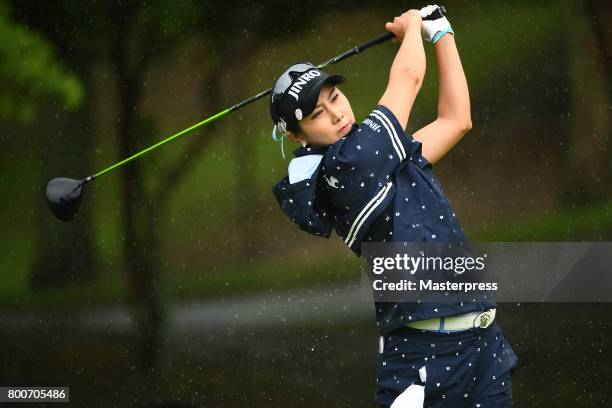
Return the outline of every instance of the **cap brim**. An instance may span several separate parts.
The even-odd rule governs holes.
[[[346,80],[344,76],[338,75],[332,75],[324,77],[319,77],[320,79],[314,84],[310,88],[306,94],[303,101],[301,109],[304,117],[310,115],[316,106],[319,98],[320,91],[322,87],[325,83],[329,83],[333,85],[337,85],[345,82]]]

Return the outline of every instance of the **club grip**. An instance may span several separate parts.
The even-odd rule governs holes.
[[[394,38],[394,34],[391,32],[387,32],[366,42],[357,47],[360,51],[362,51],[370,47],[375,45],[380,44],[393,38]]]
[[[421,19],[423,20],[435,20],[444,17],[446,14],[446,10],[444,6],[439,6],[439,8],[435,10],[435,11],[428,16],[424,18]]]
[[[394,34],[390,32],[387,32],[366,42],[357,47],[360,52],[370,47],[375,45],[380,44],[394,38]],[[439,6],[439,8],[437,9],[427,17],[423,18],[423,20],[435,20],[444,17],[446,13],[446,10],[444,6]]]
[[[318,65],[317,68],[323,68],[329,65],[332,65],[342,61],[347,58],[360,53],[369,48],[375,45],[383,43],[395,37],[395,35],[391,32],[385,32],[385,33],[367,41],[325,62]],[[446,10],[444,6],[438,6],[440,7],[422,20],[434,20],[445,16]]]

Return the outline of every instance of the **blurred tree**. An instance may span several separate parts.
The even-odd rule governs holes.
[[[214,113],[245,97],[241,73],[250,57],[266,44],[266,40],[287,34],[296,36],[330,6],[330,2],[311,2],[305,5],[275,1],[256,3],[243,0],[222,5],[208,2],[190,1],[153,0],[146,3],[124,1],[87,3],[69,0],[58,4],[54,2],[13,2],[14,13],[24,25],[39,30],[56,45],[62,58],[84,81],[86,93],[90,95],[94,85],[96,64],[109,62],[117,89],[117,116],[114,121],[118,134],[120,158],[127,157],[157,139],[154,120],[143,113],[144,79],[152,65],[194,36],[200,36],[215,46],[207,51],[207,59],[219,65],[208,70],[203,83],[205,112]],[[200,153],[216,136],[214,125],[187,142],[187,161],[183,157],[163,172],[156,169],[154,155],[121,168],[121,218],[123,233],[123,249],[127,267],[128,292],[138,326],[142,364],[152,380],[159,380],[166,317],[159,287],[161,231],[168,204],[177,186],[194,166]],[[93,131],[93,98],[87,98],[88,103],[78,113],[78,117],[65,117],[64,143],[70,146],[69,156],[79,158],[78,163],[70,161],[70,174],[89,174],[89,161],[80,159],[90,157],[92,146],[85,137],[76,137]],[[239,212],[236,216],[244,240],[238,247],[243,249],[251,237],[250,223],[239,222],[246,217],[252,217],[247,203],[253,199],[252,162],[248,160],[251,140],[240,133],[234,140],[235,152],[243,163],[237,170],[238,183],[234,186]],[[66,259],[63,268],[88,265],[83,261],[76,261],[57,246],[67,243],[74,256],[73,240],[57,239],[45,254],[39,254],[38,269],[49,270],[49,260]],[[81,242],[76,252],[90,254],[86,243]],[[84,214],[80,214],[77,226],[88,226]],[[154,188],[147,188],[144,179],[155,178]],[[88,235],[84,232],[76,235],[88,240]],[[339,7],[342,3],[334,0],[332,7]],[[41,237],[48,236],[44,228]]]
[[[580,2],[568,2],[570,9],[568,16],[568,35],[571,78],[571,98],[572,102],[569,132],[569,145],[567,151],[567,184],[561,198],[566,205],[585,205],[608,198],[610,193],[609,187],[612,182],[612,163],[610,159],[612,123],[612,30],[607,22],[611,16],[607,2],[599,0],[584,0]]]
[[[84,97],[88,85],[79,78],[88,78],[84,74],[85,64],[70,64],[63,47],[56,47],[57,42],[39,25],[21,25],[12,21],[8,4],[2,0],[0,6],[0,81],[3,90],[0,94],[0,119],[15,119],[22,122],[32,122],[36,116],[39,129],[39,144],[42,151],[41,185],[45,185],[50,174],[63,174],[67,164],[66,155],[80,157],[87,147],[84,138],[73,138],[74,131],[82,132],[81,126],[87,127],[87,117],[82,114],[89,112],[88,101]],[[88,279],[91,274],[93,261],[88,232],[88,221],[85,216],[80,224],[61,225],[50,217],[38,220],[38,252],[31,275],[32,287],[56,286]],[[76,172],[83,171],[88,167],[87,160],[80,159],[70,170]],[[39,118],[36,112],[44,109],[54,111],[50,120],[48,114]],[[53,107],[49,108],[50,100],[47,96],[55,96]],[[19,11],[14,10],[16,20],[20,19]],[[44,205],[41,195],[40,206]]]
[[[78,78],[67,71],[65,67],[58,59],[51,44],[39,34],[11,21],[8,5],[4,0],[0,0],[0,55],[0,82],[2,90],[0,94],[0,119],[14,119],[24,122],[32,121],[38,107],[46,100],[42,97],[53,96],[58,97],[66,109],[73,109],[79,105],[83,97],[83,88]]]
[[[115,3],[111,6],[112,30],[110,59],[116,75],[120,110],[118,119],[121,157],[126,157],[144,146],[137,146],[137,138],[142,138],[143,124],[151,120],[141,116],[138,108],[143,102],[143,80],[152,62],[183,43],[193,35],[202,36],[215,46],[207,51],[207,59],[218,62],[219,68],[209,69],[203,83],[205,112],[214,113],[246,97],[241,72],[251,56],[266,44],[266,40],[285,34],[289,26],[294,36],[310,24],[329,2],[312,2],[307,5],[289,5],[280,1],[258,3],[239,1],[223,5],[191,1],[175,2],[168,0],[157,0],[145,4],[127,3]],[[164,172],[154,171],[159,174],[154,189],[144,189],[143,170],[151,168],[152,161],[133,163],[121,171],[123,192],[122,197],[125,254],[129,265],[129,285],[131,297],[141,301],[141,337],[143,344],[145,366],[152,370],[158,369],[158,352],[162,346],[163,317],[158,280],[161,263],[160,250],[162,221],[167,213],[167,206],[181,180],[194,166],[200,153],[218,134],[213,126],[189,140],[184,156]],[[253,199],[252,162],[248,159],[251,140],[241,132],[234,139],[235,153],[241,164],[237,170],[234,193],[237,197],[237,217],[242,239],[235,249],[252,252],[248,244],[253,233],[251,223],[242,221],[253,217],[247,204]]]
[[[598,56],[601,60],[605,74],[606,81],[605,88],[608,95],[608,105],[607,103],[608,113],[612,108],[612,29],[608,23],[612,17],[612,12],[608,6],[609,2],[601,0],[586,0],[584,4],[586,13],[587,21],[589,21],[594,38]]]
[[[178,3],[166,0],[157,0],[145,5],[130,3],[114,3],[111,10],[113,33],[110,59],[118,81],[120,154],[124,158],[143,147],[136,144],[137,137],[142,138],[143,123],[147,121],[139,112],[143,97],[143,80],[152,61],[184,42],[192,35],[202,36],[216,46],[206,51],[208,59],[219,63],[219,68],[209,69],[203,82],[205,111],[213,114],[245,97],[241,73],[248,58],[265,45],[266,39],[280,35],[291,24],[293,34],[304,28],[322,7],[312,4],[306,7],[288,6],[279,1],[257,4],[241,0],[221,7],[215,4],[186,1]],[[153,369],[158,365],[155,356],[161,344],[160,334],[163,326],[158,282],[160,259],[161,226],[168,204],[181,180],[194,166],[200,153],[218,134],[213,126],[189,140],[186,155],[164,172],[157,177],[156,188],[148,191],[144,188],[143,170],[153,163],[149,157],[146,164],[140,161],[130,165],[121,172],[123,191],[122,198],[125,254],[129,265],[129,288],[133,298],[142,300],[142,339],[150,339],[143,345],[145,366]],[[241,229],[239,236],[243,237],[235,249],[239,251],[252,251],[247,245],[252,235],[252,223],[242,221],[253,217],[247,204],[254,197],[252,177],[252,161],[248,161],[251,140],[240,133],[232,140],[239,163],[233,194],[237,197],[237,219]],[[277,24],[284,18],[285,24]],[[305,17],[300,18],[299,10]]]

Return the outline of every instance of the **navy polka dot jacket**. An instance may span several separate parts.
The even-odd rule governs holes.
[[[284,213],[303,230],[309,233],[328,238],[333,228],[356,255],[361,255],[361,242],[468,242],[450,202],[444,193],[442,186],[431,170],[432,165],[421,153],[421,143],[405,132],[393,113],[384,106],[378,105],[361,124],[355,123],[349,133],[332,145],[320,147],[307,146],[297,149],[289,166],[289,174],[273,187],[273,192]],[[453,303],[438,305],[403,303],[399,304],[376,302],[376,309],[379,327],[385,333],[409,321],[459,314],[496,307],[494,302]]]

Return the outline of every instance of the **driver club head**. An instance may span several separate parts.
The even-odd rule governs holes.
[[[54,215],[59,219],[65,222],[71,221],[74,217],[80,205],[82,198],[83,190],[86,180],[78,180],[67,178],[56,178],[47,183],[46,194],[47,202]]]

